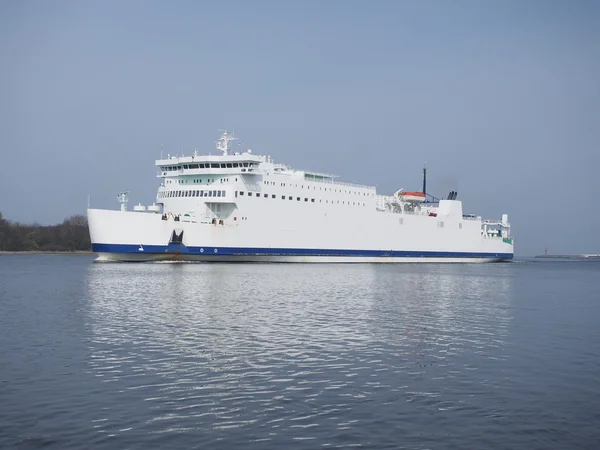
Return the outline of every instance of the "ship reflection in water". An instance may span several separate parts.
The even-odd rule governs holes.
[[[88,299],[86,321],[91,335],[89,371],[113,389],[102,388],[107,407],[97,409],[96,431],[142,443],[161,443],[177,432],[182,445],[223,446],[260,444],[281,445],[304,440],[306,448],[367,443],[377,436],[377,446],[398,445],[399,435],[405,445],[424,446],[454,431],[450,414],[461,420],[484,421],[489,407],[477,394],[494,389],[501,380],[495,375],[507,355],[505,347],[511,324],[512,265],[418,265],[386,266],[358,265],[253,265],[159,264],[91,264],[87,276]],[[439,420],[435,428],[427,424],[433,415]]]

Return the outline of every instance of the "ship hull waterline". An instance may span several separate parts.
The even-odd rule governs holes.
[[[248,249],[244,251],[238,248],[190,248],[184,247],[175,251],[168,251],[168,247],[161,251],[154,249],[149,251],[141,245],[119,246],[94,244],[93,248],[98,255],[97,262],[146,262],[169,261],[194,262],[225,262],[290,263],[447,263],[487,263],[508,261],[512,259],[513,254],[481,254],[432,252],[370,251],[342,251],[338,254],[334,251],[309,251],[297,249],[279,250],[274,252],[267,249]],[[109,251],[111,247],[122,251]]]

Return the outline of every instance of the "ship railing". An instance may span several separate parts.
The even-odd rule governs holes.
[[[428,215],[428,213],[424,211],[404,211],[402,214],[412,215],[419,216],[419,215],[426,216]]]
[[[340,181],[336,181],[332,179],[306,179],[306,181],[311,181],[320,183],[338,185],[352,187],[363,188],[372,189],[376,189],[376,187],[374,186],[360,184],[354,183],[344,182]]]

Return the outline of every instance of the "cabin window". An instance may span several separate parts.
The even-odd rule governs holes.
[[[215,163],[212,163],[211,166],[211,168],[219,168],[219,164]]]
[[[314,198],[310,200],[312,201],[310,202],[313,202],[314,204],[315,200]]]
[[[272,194],[272,198],[275,199],[276,197],[276,195],[274,194]]]
[[[198,169],[199,165],[197,164],[190,164],[189,167],[191,169]]]
[[[183,165],[184,170],[185,169],[188,169],[188,165]]]
[[[222,168],[226,168],[226,164],[225,163],[221,163],[220,167]]]
[[[297,201],[300,201],[302,199],[299,197],[297,197]]]
[[[226,195],[226,191],[223,190],[222,192],[222,196],[225,197]]]
[[[304,201],[307,202],[308,202],[308,198],[305,198]]]
[[[248,192],[248,196],[252,196],[252,192]]]
[[[232,166],[233,168],[232,163],[227,163],[227,168],[232,168]]]
[[[293,200],[293,197],[291,196],[289,196],[289,200]]]
[[[265,193],[264,196],[264,198],[268,198],[268,194]]]
[[[246,162],[244,162],[243,165],[244,167],[248,167],[250,165]]]
[[[202,169],[204,168],[204,164],[200,163],[202,164],[198,164],[199,168]]]
[[[208,196],[211,197],[213,196],[213,191],[208,191]]]
[[[235,196],[237,199],[238,195],[238,191],[235,191]]]
[[[243,196],[244,195],[244,191],[240,191],[239,194],[241,196]]]
[[[233,167],[236,168],[238,167],[238,163],[233,163]]]
[[[285,200],[285,196],[283,194],[282,199]]]

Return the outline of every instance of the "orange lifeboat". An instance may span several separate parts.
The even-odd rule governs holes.
[[[418,203],[422,202],[426,200],[426,196],[424,193],[420,192],[400,192],[399,195],[401,199],[407,202],[411,202]]]

